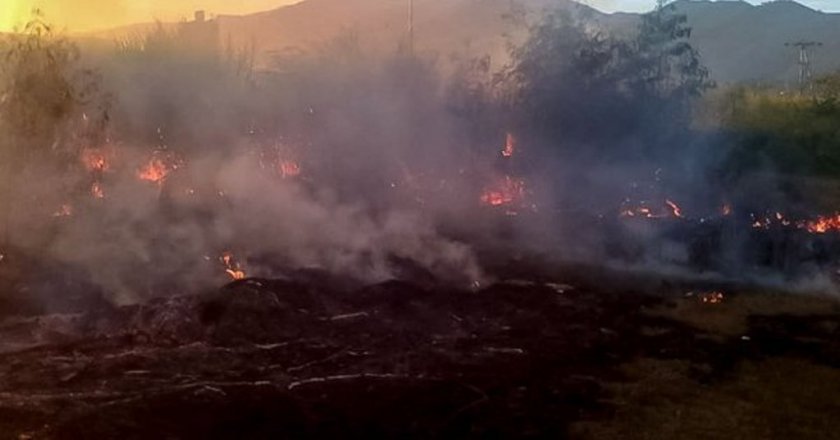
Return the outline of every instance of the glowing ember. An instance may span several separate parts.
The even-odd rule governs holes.
[[[109,162],[106,154],[103,150],[95,148],[87,148],[82,151],[81,156],[81,160],[88,171],[101,173],[109,170],[110,168]]]
[[[666,200],[665,202],[667,206],[671,209],[673,216],[679,218],[683,217],[680,207],[676,204],[670,200]]]
[[[492,188],[485,190],[480,199],[483,204],[491,206],[506,206],[516,204],[522,201],[525,195],[525,184],[524,180],[506,176]]]
[[[707,304],[723,304],[725,297],[723,293],[715,291],[716,292],[710,292],[702,294],[699,297],[702,303]]]
[[[142,180],[162,184],[163,181],[170,172],[161,159],[153,158],[149,163],[139,170],[138,177]]]
[[[790,220],[781,213],[777,212],[770,216],[760,218],[753,215],[753,220],[752,227],[758,229],[770,229],[774,224],[786,227],[790,227],[806,231],[812,234],[824,234],[834,232],[840,232],[840,213],[827,216],[819,216],[812,220]]]
[[[138,170],[137,177],[142,180],[162,185],[168,176],[174,171],[180,168],[181,162],[172,155],[159,151],[154,153],[150,160]]]
[[[299,176],[301,173],[301,169],[300,165],[296,162],[287,160],[282,160],[278,165],[278,171],[283,178],[291,178]]]
[[[503,157],[507,157],[508,158],[513,156],[516,152],[517,140],[512,133],[508,132],[506,135],[506,141],[505,146],[501,153]]]
[[[840,214],[834,214],[833,216],[819,217],[816,220],[807,222],[806,228],[809,232],[817,234],[822,234],[834,231],[840,231]]]
[[[646,202],[641,202],[639,206],[631,207],[626,207],[621,210],[619,216],[622,217],[660,218],[667,218],[671,217],[676,218],[682,218],[683,214],[680,207],[675,203],[670,200],[665,200],[664,204],[660,208],[654,209],[649,206],[648,207]]]
[[[246,278],[246,274],[241,268],[238,262],[236,262],[232,253],[228,252],[224,252],[220,258],[221,262],[225,265],[225,272],[234,280],[242,280]]]
[[[69,217],[73,215],[73,209],[72,205],[68,204],[63,204],[57,211],[53,213],[53,217],[59,218],[60,217]]]
[[[105,194],[103,188],[99,182],[94,182],[91,187],[90,191],[92,196],[97,199],[101,199],[105,198]]]

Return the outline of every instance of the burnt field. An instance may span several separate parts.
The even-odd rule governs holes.
[[[736,284],[692,282],[578,266],[539,264],[522,260],[500,263],[494,271],[502,281],[474,291],[452,289],[430,283],[394,281],[367,286],[317,271],[300,271],[272,279],[246,279],[203,294],[168,297],[122,308],[85,294],[47,308],[13,307],[16,302],[7,298],[0,330],[0,432],[9,439],[381,437],[696,438],[838,438],[835,422],[825,416],[837,413],[840,378],[840,304],[832,298],[788,294]]]

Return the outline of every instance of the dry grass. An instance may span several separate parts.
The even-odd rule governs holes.
[[[840,313],[840,302],[836,298],[804,295],[758,292],[733,295],[726,295],[722,303],[718,304],[703,303],[699,295],[676,299],[661,307],[645,310],[650,315],[664,317],[685,323],[718,339],[723,339],[745,335],[747,331],[747,318],[752,315],[786,315],[801,316],[835,314]]]
[[[840,370],[813,364],[803,360],[779,358],[759,363],[747,362],[739,368],[737,376],[732,380],[712,386],[701,385],[688,377],[689,363],[682,361],[668,361],[641,359],[622,367],[630,382],[609,385],[616,408],[615,417],[608,421],[577,423],[573,429],[574,437],[589,439],[710,439],[840,439],[840,422],[835,418],[840,412]]]

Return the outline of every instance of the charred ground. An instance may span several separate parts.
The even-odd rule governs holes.
[[[4,348],[0,358],[0,429],[7,438],[266,438],[345,436],[426,438],[431,437],[671,438],[832,438],[837,434],[821,416],[835,412],[839,360],[840,305],[832,299],[774,293],[745,286],[691,282],[584,267],[541,265],[521,260],[497,268],[503,281],[477,291],[463,291],[421,282],[394,281],[366,286],[318,272],[294,272],[281,279],[247,279],[201,295],[170,297],[132,306],[58,306],[50,313],[7,313],[0,327]],[[724,294],[722,303],[707,301],[715,291]]]

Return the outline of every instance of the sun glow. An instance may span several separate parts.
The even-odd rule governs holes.
[[[22,28],[29,19],[33,10],[37,8],[45,14],[46,21],[60,29],[72,32],[84,32],[109,29],[136,23],[148,23],[156,21],[175,22],[191,18],[196,10],[206,10],[210,16],[214,14],[249,14],[296,3],[300,0],[254,0],[247,2],[234,2],[227,0],[0,0],[0,32],[7,32]]]

